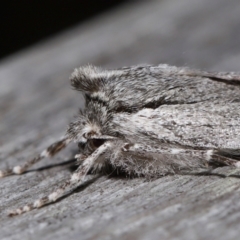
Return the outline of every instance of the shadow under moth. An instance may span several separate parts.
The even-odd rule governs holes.
[[[0,177],[15,174],[21,174],[34,164],[44,158],[53,156],[72,142],[78,143],[79,153],[75,157],[79,166],[70,179],[54,190],[51,194],[21,208],[11,211],[8,215],[13,216],[38,208],[55,201],[84,182],[87,173],[91,170],[98,172],[110,165],[115,169],[119,169],[130,175],[149,177],[156,177],[198,169],[207,169],[219,166],[231,166],[240,167],[240,73],[213,73],[182,68],[162,64],[157,66],[144,65],[128,67],[115,70],[105,70],[89,65],[75,69],[70,77],[71,85],[78,91],[82,92],[85,98],[85,109],[81,111],[74,121],[70,123],[64,136],[58,141],[51,145],[41,153],[21,166],[16,166],[11,169],[0,171]]]

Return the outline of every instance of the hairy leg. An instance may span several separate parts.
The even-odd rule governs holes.
[[[47,157],[52,157],[57,153],[66,147],[71,141],[69,138],[64,138],[52,144],[47,148],[35,157],[34,158],[27,161],[22,165],[20,166],[16,166],[10,169],[2,170],[0,170],[0,178],[3,177],[10,175],[21,174],[31,167],[33,165],[43,159]]]
[[[103,155],[112,147],[112,143],[110,142],[105,142],[105,143],[95,150],[90,156],[86,158],[83,162],[73,174],[69,180],[68,180],[49,195],[37,200],[33,203],[27,205],[21,208],[14,210],[9,213],[9,216],[13,216],[21,214],[25,212],[31,211],[33,209],[42,207],[50,203],[54,202],[74,189],[84,182],[86,174],[87,174],[90,169],[94,164],[99,157]],[[76,155],[80,157],[82,156],[80,155]],[[77,161],[79,160],[78,158]]]
[[[220,165],[227,166],[240,167],[240,152],[235,150],[225,150],[205,149],[183,148],[180,146],[175,145],[170,147],[166,146],[156,146],[154,147],[138,143],[134,144],[130,143],[131,144],[126,143],[116,155],[117,156],[111,159],[112,165],[116,165],[124,170],[130,174],[134,174],[138,176],[148,176],[152,177],[161,175],[165,175],[171,173],[181,173],[181,171],[189,171],[200,169],[209,169],[210,166],[216,166]]]

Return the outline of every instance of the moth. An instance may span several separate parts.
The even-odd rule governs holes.
[[[10,216],[21,214],[55,201],[84,182],[86,176],[89,171],[99,172],[107,166],[111,166],[115,169],[119,169],[129,175],[148,177],[159,177],[169,174],[173,174],[188,170],[205,169],[226,165],[240,168],[240,73],[213,73],[162,64],[157,66],[143,65],[122,68],[114,70],[106,70],[90,65],[85,66],[75,69],[70,78],[71,85],[85,96],[85,109],[80,112],[74,121],[70,123],[64,136],[59,140],[51,145],[34,158],[21,165],[0,172],[1,177],[16,174],[22,174],[35,163],[46,157],[52,157],[71,142],[78,143],[79,153],[75,157],[79,166],[70,179],[54,190],[51,194],[23,207],[10,212]]]

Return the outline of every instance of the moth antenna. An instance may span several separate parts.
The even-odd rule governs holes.
[[[222,165],[231,166],[240,167],[240,150],[238,149],[219,149],[221,150],[212,151],[212,153],[211,160],[215,163],[221,164]]]
[[[223,82],[236,84],[240,84],[240,78],[239,73],[235,73],[231,72],[228,73],[222,72],[218,73],[208,73],[204,76],[207,77],[213,80],[221,82],[221,81]]]
[[[52,157],[57,153],[66,147],[71,141],[71,139],[66,137],[56,142],[55,142],[48,147],[35,157],[27,161],[22,165],[18,165],[10,169],[2,170],[0,170],[0,178],[10,175],[18,175],[23,173],[33,165],[43,159],[47,157]]]
[[[104,154],[108,149],[112,147],[112,145],[110,142],[106,142],[92,153],[91,155],[84,160],[82,165],[79,166],[77,170],[73,173],[70,179],[68,180],[53,192],[47,196],[44,197],[37,200],[33,203],[28,204],[25,206],[9,212],[8,216],[15,216],[32,210],[38,208],[42,207],[46,205],[54,202],[65,195],[73,190],[77,187],[84,182],[86,174],[87,174],[90,169],[94,164],[99,157]],[[80,155],[75,156],[80,158],[82,157],[81,153]],[[77,159],[77,161],[81,161],[83,159]]]

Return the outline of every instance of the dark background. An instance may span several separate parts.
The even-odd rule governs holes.
[[[87,20],[95,16],[111,9],[128,1],[126,0],[49,0],[33,1],[23,0],[19,1],[10,0],[4,2],[4,8],[2,4],[0,17],[1,19],[0,23],[1,37],[0,59],[12,53],[37,42],[56,33],[76,24]]]

